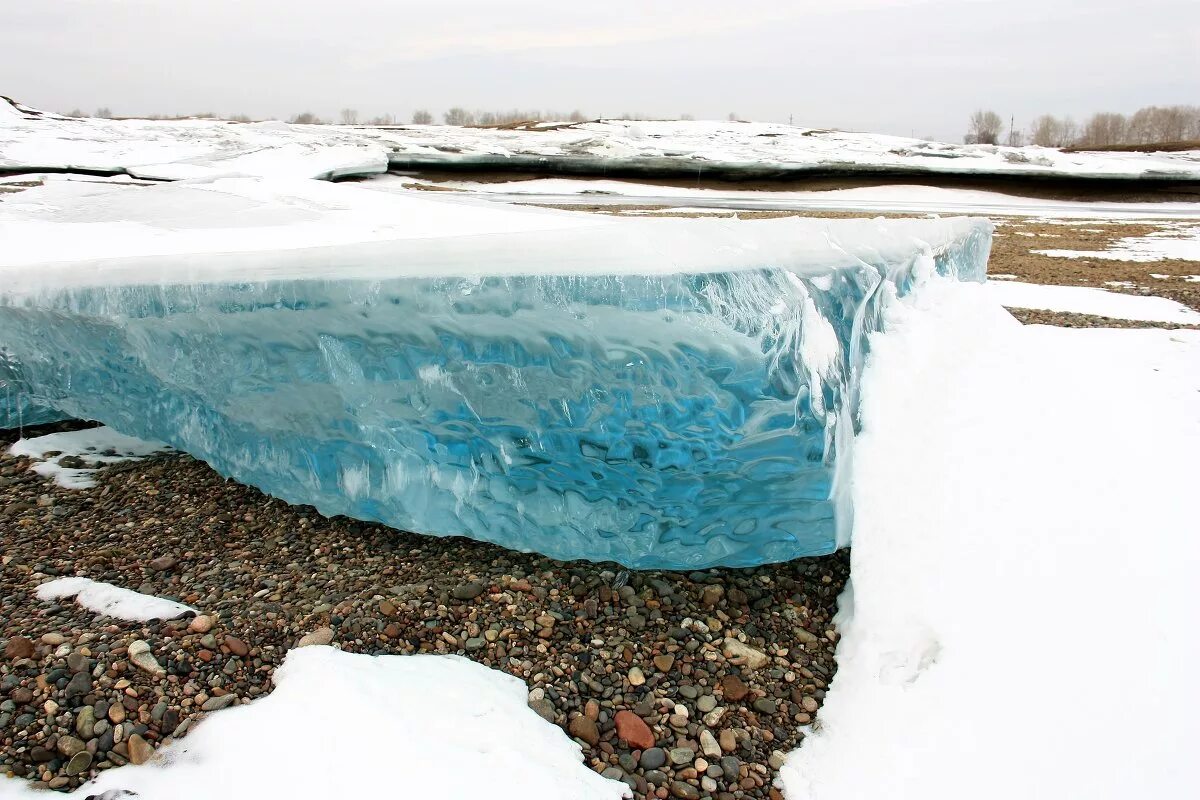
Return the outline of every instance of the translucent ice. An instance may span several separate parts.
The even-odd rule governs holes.
[[[834,483],[838,453],[851,433],[867,332],[880,328],[883,305],[933,272],[981,281],[990,243],[990,224],[981,220],[625,219],[490,207],[378,193],[343,185],[292,186],[271,200],[263,183],[227,180],[214,186],[122,189],[121,237],[88,217],[99,209],[95,196],[0,214],[0,231],[13,243],[0,260],[0,339],[21,362],[31,399],[190,451],[225,474],[293,502],[423,533],[471,537],[562,558],[611,559],[633,567],[684,568],[756,564],[827,552],[837,545],[839,508]],[[207,216],[181,230],[160,211],[168,189],[174,209],[199,203]],[[90,244],[102,255],[111,242],[137,255],[71,261]],[[246,197],[265,222],[246,236]],[[302,248],[290,214],[304,215]]]

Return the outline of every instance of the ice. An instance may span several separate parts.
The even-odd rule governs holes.
[[[35,402],[28,387],[22,377],[20,363],[0,346],[0,430],[9,429],[58,421],[67,417],[53,408]]]
[[[915,175],[994,175],[1158,181],[1193,181],[1200,177],[1195,151],[1172,153],[1067,153],[1051,148],[938,143],[903,137],[765,123],[694,121],[602,120],[530,130],[436,126],[367,127],[363,126],[296,125],[275,121],[245,124],[203,119],[162,121],[64,118],[12,105],[0,97],[0,172],[54,170],[114,172],[168,179],[238,173],[279,177],[341,177],[379,173],[387,169],[502,170],[542,174],[753,179],[824,177],[835,175],[889,174],[908,181]]]
[[[852,435],[866,334],[880,327],[884,308],[933,273],[983,280],[991,226],[983,220],[623,219],[380,193],[345,184],[227,180],[207,184],[112,188],[109,193],[1,208],[0,339],[20,361],[33,400],[192,452],[224,474],[292,502],[423,533],[466,536],[561,558],[609,559],[639,568],[755,564],[832,551],[849,516],[836,480],[839,456]]]

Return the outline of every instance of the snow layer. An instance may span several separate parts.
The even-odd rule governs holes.
[[[1003,306],[1096,315],[1119,319],[1186,324],[1200,324],[1200,314],[1188,307],[1167,298],[1112,292],[1098,288],[1033,284],[1013,280],[987,281],[985,288],[990,297]]]
[[[124,171],[137,176],[173,179],[233,173],[299,177],[334,177],[375,173],[386,169],[469,164],[549,170],[666,169],[698,177],[718,169],[750,175],[802,174],[808,171],[878,171],[939,173],[1171,178],[1200,178],[1200,169],[1194,153],[1064,153],[1054,149],[945,144],[891,136],[813,129],[766,123],[667,121],[598,121],[530,131],[426,126],[388,128],[294,125],[278,122],[242,124],[211,120],[170,121],[71,119],[16,109],[0,100],[7,113],[0,115],[0,170],[55,168]]]
[[[118,586],[81,577],[62,577],[39,585],[35,591],[39,599],[50,601],[73,597],[79,605],[98,614],[128,621],[144,621],[156,619],[171,619],[197,612],[194,608],[171,600],[141,593]]]
[[[436,182],[407,176],[385,175],[366,181],[363,186],[383,190],[430,187],[508,201],[564,205],[623,205],[627,204],[675,206],[682,202],[705,204],[688,211],[805,209],[918,213],[930,212],[995,216],[1054,215],[1061,218],[1115,219],[1200,218],[1200,203],[1171,202],[1149,203],[1081,202],[1019,196],[999,192],[901,184],[822,191],[788,191],[711,189],[638,183],[629,181],[558,178],[486,182],[466,180]],[[663,209],[679,212],[679,208]]]
[[[32,438],[21,438],[8,449],[12,455],[29,457],[38,461],[32,468],[36,473],[53,478],[60,486],[70,489],[86,489],[95,485],[93,475],[99,466],[134,459],[169,450],[169,446],[160,442],[144,440],[122,434],[105,425],[81,430],[54,433]],[[94,465],[82,468],[63,466],[61,462],[67,456],[77,456]]]
[[[945,285],[895,307],[890,333],[874,337],[863,389],[863,428],[857,443],[853,483],[856,510],[851,587],[843,601],[837,675],[820,713],[820,724],[782,770],[788,800],[1010,798],[1180,798],[1196,796],[1200,767],[1192,752],[1200,736],[1200,686],[1195,679],[1200,647],[1193,611],[1200,606],[1200,547],[1192,498],[1200,468],[1200,333],[1187,331],[1069,330],[1016,324],[977,287]]]
[[[144,800],[236,800],[404,797],[455,800],[614,800],[631,795],[626,784],[601,777],[583,764],[579,747],[558,727],[542,719],[526,705],[527,687],[517,678],[455,656],[373,656],[345,653],[329,647],[313,646],[292,650],[274,676],[276,687],[269,696],[210,715],[183,739],[159,750],[157,759],[145,765],[109,769],[66,798],[116,797],[122,789]],[[0,799],[29,800],[44,795],[0,777]]]

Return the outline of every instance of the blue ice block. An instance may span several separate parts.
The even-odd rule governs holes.
[[[831,552],[839,542],[839,505],[832,493],[839,451],[853,434],[859,377],[870,333],[882,328],[886,304],[932,274],[982,281],[990,243],[990,224],[981,220],[781,220],[641,219],[590,228],[378,242],[289,250],[149,256],[66,265],[0,295],[0,339],[20,363],[30,400],[186,450],[224,474],[291,502],[426,534],[461,535],[562,559],[612,560],[637,569],[745,566]]]

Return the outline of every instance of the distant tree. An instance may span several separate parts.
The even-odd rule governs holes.
[[[367,121],[367,125],[380,126],[387,126],[395,124],[395,120],[393,115],[389,113],[389,114],[380,115],[372,118]]]
[[[84,118],[88,116],[86,112],[78,108],[76,108],[68,112],[67,112],[65,116],[80,118]]]
[[[739,121],[739,117],[736,112],[729,112],[728,117],[728,121]]]
[[[339,115],[341,123],[345,125],[354,125],[358,123],[358,110],[351,108],[343,108]]]
[[[984,144],[994,144],[998,142],[1003,123],[999,115],[993,111],[977,110],[970,116],[968,133],[966,139],[967,143]]]
[[[1092,115],[1085,124],[1080,139],[1080,143],[1086,146],[1106,146],[1126,143],[1126,136],[1129,128],[1127,120],[1123,114],[1110,112],[1103,112]]]
[[[475,124],[474,115],[461,107],[455,107],[444,113],[443,117],[446,125],[463,126],[467,126]]]
[[[694,121],[695,117],[689,113],[685,113],[680,115],[679,119],[682,121]]]
[[[1062,123],[1056,116],[1046,114],[1039,117],[1034,121],[1031,131],[1030,140],[1032,144],[1045,147],[1062,147],[1063,129]]]
[[[464,124],[476,124],[486,126],[493,126],[497,124],[499,118],[495,112],[478,112],[472,116],[474,117],[472,123],[461,123]]]
[[[294,116],[290,121],[296,124],[321,124],[320,118],[315,114],[313,112],[305,111]]]
[[[434,123],[433,115],[427,110],[423,109],[414,110],[412,117],[412,123],[419,125],[430,125]]]
[[[97,109],[95,115],[97,118],[108,119],[112,118],[112,111],[107,107],[102,107]]]
[[[579,109],[572,111],[568,117],[568,121],[574,123],[583,122],[587,120],[587,118]]]
[[[252,118],[250,116],[243,114],[234,114],[229,119],[234,122],[243,123],[248,123],[252,122]]]
[[[1011,125],[1008,134],[1006,144],[1011,147],[1020,147],[1024,145],[1025,141],[1023,132]]]

